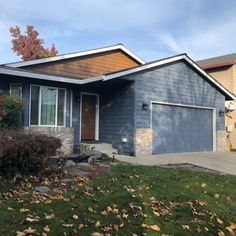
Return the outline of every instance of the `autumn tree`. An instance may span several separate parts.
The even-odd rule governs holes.
[[[34,29],[34,26],[28,25],[27,24],[27,28],[25,32],[25,35],[21,33],[20,29],[17,25],[16,27],[11,27],[9,30],[11,34],[12,38],[12,50],[25,61],[30,60],[42,58],[49,57],[57,55],[58,51],[56,49],[54,44],[52,44],[51,48],[45,48],[43,47],[44,43],[43,39],[38,37],[39,33]]]

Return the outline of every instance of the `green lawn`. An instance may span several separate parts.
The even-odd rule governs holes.
[[[43,232],[48,235],[123,235],[216,235],[222,230],[226,235],[230,232],[229,225],[233,231],[236,221],[236,177],[230,176],[225,176],[209,173],[194,172],[187,170],[124,165],[118,165],[113,167],[107,175],[95,180],[91,180],[84,178],[76,178],[71,187],[64,191],[65,186],[60,184],[57,178],[40,179],[45,184],[54,184],[58,190],[51,196],[36,193],[32,189],[31,183],[27,182],[17,186],[15,191],[7,191],[8,184],[0,184],[0,226],[0,235],[16,235],[17,231],[22,232],[30,227],[35,233],[30,235],[41,235]]]

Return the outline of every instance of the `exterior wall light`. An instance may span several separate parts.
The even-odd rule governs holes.
[[[145,111],[147,111],[149,108],[149,104],[147,103],[143,103],[142,105],[142,109]]]
[[[223,111],[219,111],[219,116],[224,116],[225,112]]]

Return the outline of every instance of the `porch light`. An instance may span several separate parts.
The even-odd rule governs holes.
[[[219,116],[224,116],[225,112],[223,111],[219,111]]]
[[[145,111],[147,111],[149,107],[149,104],[147,103],[143,103],[142,105],[142,109]]]

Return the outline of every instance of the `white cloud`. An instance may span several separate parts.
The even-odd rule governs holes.
[[[106,44],[122,42],[127,44],[131,49],[142,57],[152,60],[178,53],[186,52],[195,59],[218,55],[233,52],[236,40],[233,37],[236,31],[235,9],[231,3],[226,10],[214,12],[209,11],[215,8],[208,9],[212,0],[198,0],[194,1],[186,0],[102,0],[99,1],[95,0],[40,0],[40,2],[35,0],[9,0],[1,2],[0,27],[0,61],[3,62],[16,59],[15,54],[11,50],[9,27],[17,25],[24,29],[27,24],[33,24],[40,34],[40,37],[44,38],[48,48],[54,41],[60,53],[66,53],[68,50],[73,51],[83,50],[90,47],[105,46]],[[217,0],[213,3],[221,2]]]

